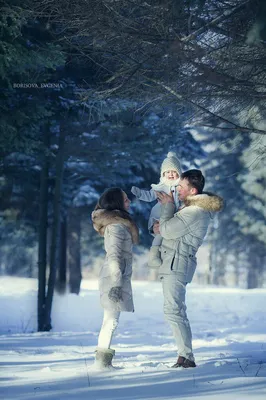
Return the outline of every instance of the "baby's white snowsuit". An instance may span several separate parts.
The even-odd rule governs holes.
[[[131,192],[140,200],[147,202],[152,202],[158,199],[157,198],[155,191],[162,192],[169,194],[172,192],[175,204],[176,210],[177,211],[180,203],[178,197],[177,184],[178,184],[176,180],[173,185],[170,186],[163,182],[159,182],[158,184],[152,184],[150,190],[146,190],[138,188],[134,186],[132,187]],[[158,200],[151,210],[148,222],[148,230],[154,237],[150,251],[149,260],[148,264],[152,267],[158,267],[161,262],[160,259],[159,246],[161,245],[162,239],[161,234],[153,234],[153,227],[154,223],[159,221],[161,212],[161,205]]]
[[[130,191],[140,200],[150,202],[157,200],[157,197],[155,191],[162,192],[169,194],[172,192],[174,200],[175,206],[175,211],[177,211],[179,207],[179,202],[178,197],[177,186],[179,182],[179,179],[173,180],[169,179],[165,174],[166,172],[175,171],[177,174],[178,179],[182,174],[181,165],[179,160],[174,152],[170,151],[167,156],[162,163],[161,168],[161,173],[160,182],[157,184],[152,184],[150,190],[143,190],[133,186]],[[153,230],[153,226],[156,221],[159,221],[161,212],[161,205],[158,201],[157,204],[152,208],[149,219],[148,224],[148,228],[150,232],[154,237],[150,251],[149,255],[148,264],[151,267],[160,267],[161,263],[160,251],[160,247],[162,240],[161,234],[154,235]]]

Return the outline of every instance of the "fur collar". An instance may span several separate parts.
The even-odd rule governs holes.
[[[103,209],[99,209],[92,212],[92,220],[94,229],[102,236],[104,236],[104,233],[107,226],[111,224],[118,223],[125,225],[131,233],[133,243],[137,245],[139,238],[139,233],[137,225],[135,224],[133,220],[130,220],[124,217],[123,213],[119,210],[113,210],[111,211]]]
[[[151,188],[156,191],[163,191],[168,194],[171,189],[174,188],[176,189],[177,184],[176,181],[171,181],[171,184],[168,185],[168,184],[160,182],[159,184],[151,184]]]
[[[184,202],[185,206],[197,206],[207,211],[214,212],[221,211],[224,205],[223,199],[220,197],[214,194],[205,192],[205,193],[197,195],[187,197]]]
[[[170,187],[175,186],[177,186],[179,184],[180,180],[178,177],[176,180],[170,180],[166,178],[168,177],[163,176],[162,178],[161,176],[160,183],[162,183],[170,188]]]

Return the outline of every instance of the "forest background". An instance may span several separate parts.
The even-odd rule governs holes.
[[[181,161],[183,170],[200,167],[206,177],[206,189],[217,193],[225,199],[225,210],[213,221],[204,245],[204,254],[197,278],[200,283],[251,288],[266,287],[266,209],[265,205],[266,165],[265,151],[266,145],[266,3],[262,0],[85,0],[74,2],[67,0],[11,0],[1,2],[0,25],[1,118],[0,125],[0,238],[0,274],[38,278],[38,330],[51,330],[50,318],[54,289],[63,294],[66,289],[78,295],[82,277],[96,277],[103,254],[102,240],[92,229],[90,215],[100,194],[109,186],[120,186],[130,195],[131,185],[149,189],[151,183],[159,182],[160,166],[168,151],[175,151]],[[156,273],[148,270],[143,258],[152,240],[146,228],[151,205],[132,198],[132,214],[140,228],[141,245],[136,249],[134,279],[156,279]]]

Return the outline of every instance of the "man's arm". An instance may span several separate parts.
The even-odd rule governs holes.
[[[174,216],[175,208],[174,204],[169,203],[162,205],[160,221],[160,233],[163,238],[168,239],[177,239],[191,232],[190,226],[185,221],[182,214],[188,214],[184,210],[180,211],[176,216]],[[191,215],[188,215],[190,220]]]
[[[190,223],[192,223],[194,219],[193,215],[194,213],[191,208],[185,208],[181,211],[174,217],[175,210],[175,206],[172,193],[169,195],[162,193],[156,192],[157,196],[161,203],[160,229],[160,233],[163,238],[168,239],[177,239],[191,232]]]

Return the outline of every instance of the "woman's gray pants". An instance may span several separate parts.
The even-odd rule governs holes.
[[[178,351],[178,355],[187,358],[192,361],[194,361],[192,346],[192,335],[189,321],[187,317],[186,310],[185,298],[186,292],[186,283],[182,282],[176,278],[174,274],[170,275],[165,275],[161,277],[162,287],[163,287],[164,305],[164,312],[165,318],[170,325],[176,342]]]

